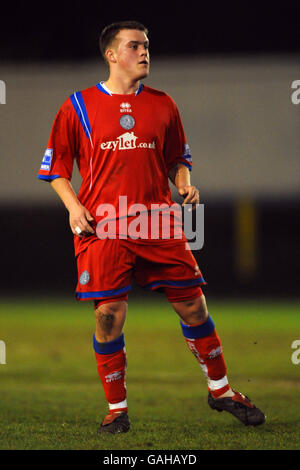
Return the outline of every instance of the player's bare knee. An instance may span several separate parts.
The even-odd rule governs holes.
[[[205,296],[202,294],[201,296],[195,299],[194,298],[194,303],[192,307],[191,306],[192,313],[195,318],[198,321],[205,321],[208,317],[208,312],[206,304]]]
[[[113,328],[115,321],[115,316],[113,312],[106,309],[105,310],[99,309],[98,308],[96,312],[95,311],[96,321],[101,330],[107,334],[110,334]]]
[[[112,331],[115,326],[123,322],[126,314],[126,306],[123,306],[124,302],[113,302],[109,303],[100,304],[95,310],[95,314],[96,322],[101,331],[107,335],[109,335]]]
[[[183,321],[183,322],[191,325],[203,322],[203,321],[207,320],[208,316],[208,312],[204,294],[194,299],[186,301],[173,304],[173,306]]]

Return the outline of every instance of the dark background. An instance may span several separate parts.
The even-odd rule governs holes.
[[[235,202],[230,199],[223,201],[210,199],[205,205],[205,241],[202,249],[194,253],[207,283],[205,291],[212,296],[232,297],[249,296],[271,298],[297,297],[299,293],[299,263],[300,259],[299,224],[295,219],[299,214],[300,201],[296,199],[288,201],[256,201],[256,208],[259,227],[256,240],[257,264],[254,275],[245,280],[236,268],[236,258],[235,251],[236,239],[234,219]],[[24,207],[3,207],[1,211],[4,224],[1,234],[2,252],[2,290],[10,295],[16,295],[33,292],[36,294],[51,295],[56,292],[72,296],[76,286],[77,278],[73,247],[73,236],[69,228],[67,211],[62,207],[58,208],[40,205],[32,208]],[[135,293],[143,293],[135,286]]]
[[[1,9],[0,47],[1,60],[62,60],[87,59],[99,56],[98,47],[98,38],[103,27],[115,21],[133,19],[142,22],[149,30],[151,54],[167,56],[181,55],[240,54],[283,53],[300,52],[299,2],[241,2],[237,4],[230,2],[196,2],[186,1],[160,2],[156,1],[146,2],[132,2],[74,1],[72,2],[49,2],[45,3],[29,2],[2,2]]]
[[[99,57],[98,38],[103,27],[111,22],[128,19],[138,20],[149,28],[150,48],[152,56],[212,56],[281,54],[286,56],[300,52],[300,7],[295,3],[240,3],[240,5],[202,2],[147,2],[82,2],[37,3],[21,2],[4,5],[2,9],[0,36],[0,55],[2,63],[40,63],[52,61],[82,61]],[[205,248],[195,255],[208,282],[207,291],[213,296],[276,296],[299,297],[299,269],[300,259],[299,236],[299,196],[289,200],[282,201],[277,197],[266,200],[260,199],[255,202],[259,226],[257,237],[258,263],[254,277],[245,281],[238,276],[235,267],[234,199],[212,200],[207,202],[205,210]],[[50,294],[60,292],[72,295],[76,281],[76,273],[72,240],[66,210],[56,204],[52,207],[45,206],[23,207],[19,205],[2,205],[0,241],[2,249],[1,292],[17,295],[30,292]]]

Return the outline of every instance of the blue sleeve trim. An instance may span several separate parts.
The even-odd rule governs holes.
[[[37,175],[38,179],[43,180],[50,182],[57,178],[60,178],[60,175],[41,175],[39,174]]]
[[[186,162],[182,162],[181,160],[180,164],[182,164],[186,166],[189,170],[190,171],[192,171],[192,166]]]
[[[91,131],[91,127],[90,125],[88,116],[81,92],[79,91],[70,96],[70,98],[76,113],[79,119],[85,133],[88,139],[90,138]]]
[[[214,332],[215,326],[213,321],[210,316],[209,316],[207,321],[204,323],[200,325],[196,326],[191,326],[183,324],[180,320],[180,323],[184,337],[190,339],[194,339],[203,338],[209,336]]]
[[[93,346],[96,353],[104,355],[111,354],[119,351],[123,349],[125,345],[124,335],[123,333],[120,337],[108,342],[102,343],[98,342],[95,337],[95,335],[93,335]]]
[[[103,291],[91,292],[76,292],[76,298],[79,299],[96,299],[109,297],[125,293],[131,290],[131,285],[118,289],[115,289]]]

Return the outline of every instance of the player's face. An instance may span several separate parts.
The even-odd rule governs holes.
[[[139,80],[148,76],[150,63],[149,52],[149,40],[144,32],[137,30],[124,30],[119,31],[115,39],[115,53],[116,63],[119,70],[133,80]]]

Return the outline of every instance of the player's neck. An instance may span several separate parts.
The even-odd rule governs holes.
[[[118,77],[117,78],[110,76],[106,82],[104,82],[107,88],[114,94],[131,94],[136,93],[139,87],[140,81],[138,80],[134,80],[126,79]]]

